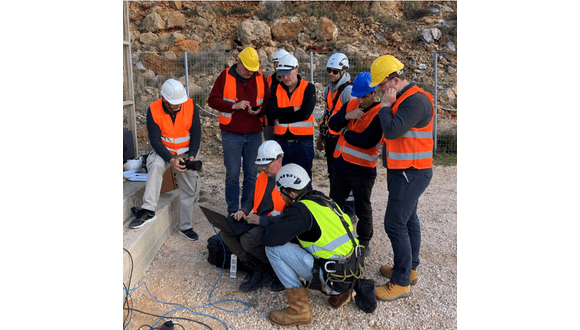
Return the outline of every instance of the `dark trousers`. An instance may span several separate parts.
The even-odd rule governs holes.
[[[338,137],[335,138],[331,137],[324,137],[325,149],[325,154],[327,162],[327,168],[330,181],[332,174],[332,163],[335,159],[333,155],[338,141]],[[350,200],[347,199],[346,203],[343,208],[341,205],[342,212],[343,211],[352,218],[355,214],[354,198],[350,198]],[[349,196],[353,196],[352,190]]]
[[[283,166],[290,163],[294,163],[299,165],[305,169],[311,179],[312,180],[312,169],[312,165],[314,157],[314,144],[313,139],[301,140],[297,140],[293,141],[283,140],[276,138],[276,142],[278,142],[282,149],[284,153],[282,164]],[[312,187],[312,181],[307,186]]]
[[[351,189],[354,196],[355,215],[359,218],[356,227],[357,237],[361,245],[369,246],[368,245],[373,235],[372,205],[370,199],[376,177],[364,177],[352,175],[346,175],[334,169],[331,176],[330,196],[342,210],[344,210],[347,197],[349,196]]]
[[[215,227],[220,229],[219,236],[232,253],[236,255],[241,262],[246,263],[253,257],[257,258],[264,263],[269,263],[265,251],[265,247],[261,244],[262,228],[259,226],[255,226],[248,231],[240,235],[236,235],[228,222],[224,218],[223,221],[210,221]]]
[[[396,170],[387,169],[387,186],[389,193],[387,207],[385,213],[384,224],[385,230],[391,242],[394,256],[393,273],[391,279],[392,283],[403,286],[408,286],[410,283],[410,276],[411,268],[415,270],[419,264],[419,253],[421,242],[421,235],[420,224],[417,212],[418,200],[430,183],[432,176],[432,169],[414,170],[416,169]]]

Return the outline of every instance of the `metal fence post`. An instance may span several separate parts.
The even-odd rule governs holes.
[[[189,99],[189,91],[188,74],[188,66],[187,55],[187,51],[184,51],[184,59],[185,75],[186,93],[186,94]]]
[[[311,78],[310,80],[312,84],[314,84],[313,67],[313,53],[314,52],[310,51],[310,78]]]
[[[434,133],[433,137],[434,141],[433,154],[435,155],[437,148],[437,71],[438,53],[434,51],[434,91],[433,95],[434,101],[434,120],[433,127]]]

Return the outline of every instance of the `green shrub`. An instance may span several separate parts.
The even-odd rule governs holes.
[[[429,9],[420,8],[420,2],[411,1],[407,1],[405,2],[404,3],[404,7],[403,11],[406,18],[411,20],[415,20],[423,17],[431,15],[432,13]]]
[[[197,104],[203,107],[204,106],[206,105],[208,96],[204,93],[202,92],[198,92],[194,94],[192,98],[195,104]]]
[[[458,135],[445,132],[441,132],[443,133],[438,133],[437,138],[437,147],[436,152],[439,153],[450,153],[457,154],[457,136]]]
[[[384,26],[388,28],[392,31],[403,30],[405,26],[403,23],[395,19],[395,18],[383,16],[377,16],[379,17],[374,17],[375,22],[379,23]]]
[[[197,10],[187,10],[185,11],[185,15],[186,15],[190,18],[198,14]]]
[[[246,8],[242,7],[233,7],[229,12],[229,14],[234,15],[240,15],[240,16],[250,12],[250,10]]]
[[[445,166],[452,166],[457,165],[457,154],[447,153],[442,153],[437,150],[433,158],[434,165]]]

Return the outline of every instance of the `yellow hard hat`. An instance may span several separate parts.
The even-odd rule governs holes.
[[[404,69],[404,65],[400,61],[393,56],[389,55],[385,55],[378,58],[372,63],[370,73],[371,71],[371,82],[369,87],[373,87],[379,84],[387,77],[394,72],[398,72]]]
[[[257,52],[254,48],[250,47],[246,47],[238,56],[245,68],[249,70],[250,71],[258,71],[259,69],[259,58]]]

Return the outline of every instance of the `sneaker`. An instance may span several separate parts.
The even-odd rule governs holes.
[[[384,265],[380,267],[380,271],[381,275],[386,276],[384,277],[390,278],[392,277],[393,269],[389,266]],[[411,282],[410,283],[411,286],[416,285],[418,281],[417,274],[416,270],[411,270],[410,277]]]
[[[193,228],[190,228],[186,230],[179,230],[179,233],[184,236],[189,240],[198,240],[198,234],[191,229]]]
[[[140,228],[141,227],[147,222],[155,220],[156,217],[155,212],[145,209],[141,209],[132,212],[134,213],[136,218],[129,224],[129,228],[132,229]]]
[[[385,285],[376,287],[375,292],[376,299],[381,300],[391,301],[399,298],[406,297],[410,296],[411,292],[410,289],[410,285],[406,286],[400,286],[393,283],[389,281]]]

